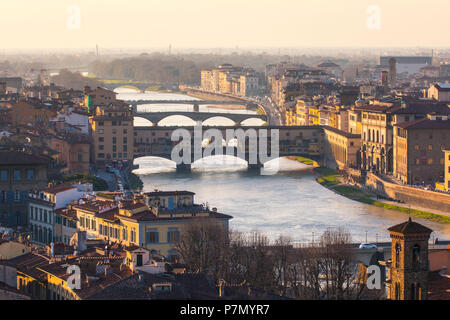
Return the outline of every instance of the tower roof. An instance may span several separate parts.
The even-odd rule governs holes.
[[[434,231],[418,223],[412,221],[410,216],[410,218],[406,222],[399,224],[396,225],[389,228],[388,227],[388,231],[393,232],[404,234],[429,234]]]

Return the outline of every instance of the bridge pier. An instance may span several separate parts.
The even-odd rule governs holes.
[[[177,164],[176,167],[176,172],[179,173],[190,173],[191,171],[191,164],[180,163],[182,164]]]
[[[264,167],[264,165],[260,163],[256,164],[248,164],[248,171],[251,172],[260,172],[260,169]]]

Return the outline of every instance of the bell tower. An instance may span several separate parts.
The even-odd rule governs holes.
[[[402,223],[389,228],[390,236],[392,240],[392,257],[390,269],[390,284],[388,294],[388,298],[392,300],[426,300],[428,288],[428,241],[432,230],[418,223],[414,222],[410,219],[406,222]]]

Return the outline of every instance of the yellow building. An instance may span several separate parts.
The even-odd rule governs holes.
[[[328,126],[324,128],[325,137],[324,140],[326,159],[326,163],[328,167],[334,167],[337,169],[342,169],[350,167],[355,168],[359,167],[360,163],[360,156],[361,136],[358,134],[353,134],[334,128]]]
[[[78,221],[78,229],[85,231],[90,235],[114,242],[119,242],[128,246],[136,245],[156,252],[170,258],[176,254],[173,249],[183,227],[193,219],[199,217],[210,218],[223,224],[225,229],[228,230],[228,220],[233,217],[218,212],[214,209],[210,210],[202,205],[195,205],[193,199],[194,193],[186,191],[158,191],[145,194],[142,202],[137,200],[103,201],[97,199],[72,206],[76,212]]]
[[[306,102],[303,100],[298,100],[296,106],[296,121],[297,125],[303,125],[301,126],[308,125],[309,121],[309,112],[307,102]]]
[[[134,132],[133,116],[129,106],[122,102],[116,102],[116,104],[105,107],[97,107],[95,115],[89,118],[93,147],[92,156],[93,160],[98,167],[108,163],[114,163],[119,161],[126,162],[130,162],[133,160],[134,142],[133,136]]]
[[[7,261],[8,265],[14,267],[16,270],[16,275],[17,289],[29,295],[34,299],[41,300],[47,299],[46,284],[47,278],[44,272],[37,269],[37,267],[47,265],[49,264],[49,259],[42,255],[32,253],[28,253]]]
[[[319,107],[317,106],[310,106],[308,109],[308,125],[318,125],[320,124],[319,111]]]

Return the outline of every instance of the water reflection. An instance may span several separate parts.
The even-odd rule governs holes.
[[[406,220],[408,215],[367,205],[347,199],[321,186],[315,181],[316,177],[307,166],[285,158],[277,159],[280,170],[276,175],[263,176],[253,172],[247,172],[245,162],[239,159],[226,157],[212,157],[197,161],[192,167],[193,171],[188,174],[175,173],[175,163],[165,159],[146,157],[134,161],[141,166],[135,173],[139,174],[144,183],[144,191],[150,191],[155,189],[172,190],[188,190],[196,192],[196,202],[207,203],[223,212],[234,217],[230,222],[230,228],[245,232],[257,230],[263,232],[273,240],[282,234],[287,235],[300,242],[311,241],[312,232],[319,236],[327,227],[343,226],[351,231],[354,241],[365,241],[366,230],[368,234],[368,241],[375,242],[378,233],[378,241],[389,241],[388,227]],[[450,227],[425,220],[414,219],[435,230],[434,236],[444,238],[450,234]]]

